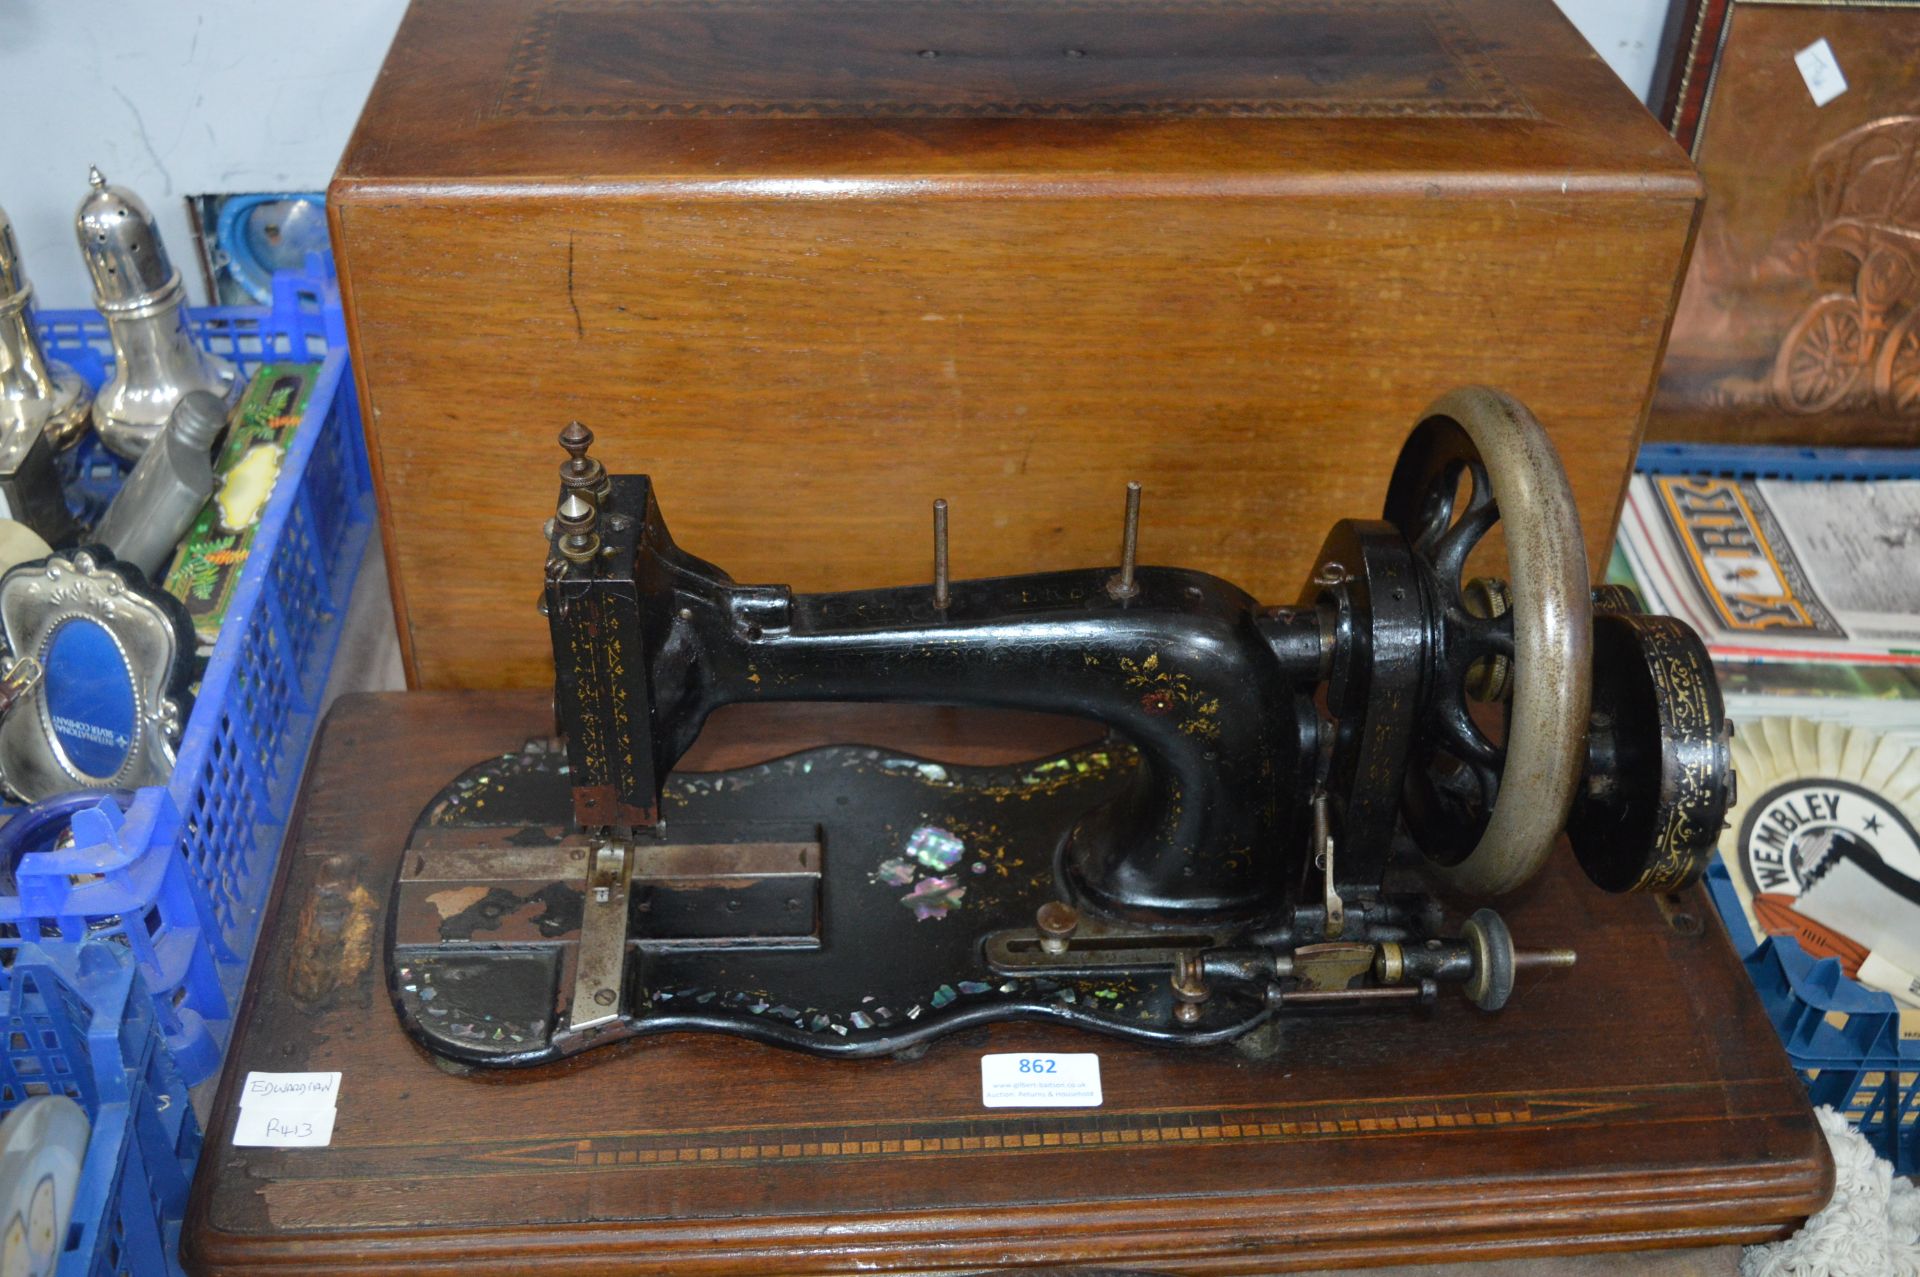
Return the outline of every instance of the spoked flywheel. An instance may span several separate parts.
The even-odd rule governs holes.
[[[1588,569],[1580,523],[1567,480],[1547,434],[1524,406],[1500,392],[1475,387],[1454,392],[1432,405],[1404,446],[1391,481],[1383,515],[1410,543],[1434,617],[1425,711],[1407,773],[1405,816],[1410,833],[1442,877],[1467,894],[1492,895],[1515,889],[1538,872],[1564,827],[1584,765],[1592,676]],[[1498,523],[1507,543],[1508,583],[1466,579],[1467,559]],[[1505,730],[1494,740],[1469,707],[1483,699],[1505,717]]]

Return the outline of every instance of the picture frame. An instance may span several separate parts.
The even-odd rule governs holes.
[[[1699,167],[1709,189],[1650,416],[1649,438],[1678,441],[1920,446],[1920,76],[1920,4],[1907,0],[1679,0],[1668,17],[1669,48],[1652,83],[1652,108]]]

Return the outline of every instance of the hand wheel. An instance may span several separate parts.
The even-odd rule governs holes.
[[[1473,386],[1448,394],[1430,407],[1403,447],[1390,484],[1383,515],[1410,543],[1434,617],[1432,675],[1408,770],[1405,809],[1408,830],[1441,876],[1463,892],[1488,896],[1513,890],[1537,873],[1564,828],[1585,760],[1591,685],[1591,616],[1587,562],[1579,519],[1564,471],[1546,433],[1523,405],[1498,391]],[[1509,587],[1462,581],[1469,555],[1498,521],[1505,528]],[[1506,731],[1496,745],[1469,713],[1469,678],[1485,693],[1490,684],[1504,684]],[[1470,483],[1463,503],[1458,496],[1463,475]]]
[[[1567,834],[1578,861],[1595,884],[1608,891],[1676,892],[1698,880],[1711,857],[1735,789],[1730,757],[1730,730],[1709,654],[1696,633],[1677,619],[1642,614],[1637,598],[1596,590],[1593,623],[1594,703],[1589,732],[1587,775],[1572,810]]]

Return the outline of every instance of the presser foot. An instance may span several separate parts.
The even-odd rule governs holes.
[[[565,753],[543,741],[472,768],[443,790],[416,822],[396,885],[387,942],[389,988],[406,1030],[437,1058],[474,1066],[534,1066],[628,1038],[674,1031],[723,1032],[826,1056],[910,1055],[937,1036],[1002,1020],[1042,1020],[1161,1043],[1202,1046],[1236,1039],[1285,1011],[1431,1001],[1437,988],[1485,973],[1494,1006],[1518,965],[1502,926],[1450,940],[1430,936],[1424,900],[1356,901],[1346,909],[1341,938],[1329,942],[1314,908],[1231,928],[1141,926],[1085,915],[1063,901],[1054,870],[1058,851],[1082,814],[1129,782],[1140,760],[1127,747],[1097,746],[1006,768],[959,767],[862,746],[832,746],[725,773],[675,775],[662,798],[663,830],[628,839],[584,835],[572,828]]]

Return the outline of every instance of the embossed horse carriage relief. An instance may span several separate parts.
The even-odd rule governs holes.
[[[1771,396],[1781,409],[1798,414],[1817,414],[1869,399],[1881,410],[1904,416],[1920,416],[1920,162],[1920,115],[1889,117],[1857,128],[1821,148],[1809,166],[1819,227],[1811,243],[1816,259],[1824,249],[1854,263],[1851,291],[1830,292],[1814,300],[1794,321],[1779,346],[1770,377]]]

